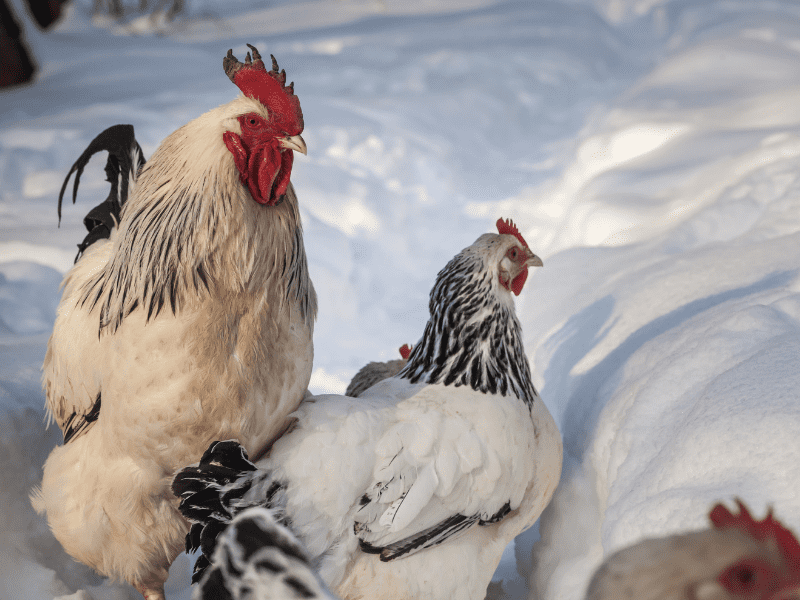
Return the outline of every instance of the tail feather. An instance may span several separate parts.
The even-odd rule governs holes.
[[[308,555],[300,542],[272,511],[261,508],[251,508],[236,517],[220,539],[208,569],[195,590],[193,597],[199,600],[243,600],[247,598],[258,598],[262,600],[285,600],[289,598],[303,598],[309,600],[336,600],[335,596],[328,590],[316,572]]]
[[[203,555],[196,562],[192,578],[193,583],[199,581],[210,562],[217,544],[218,535],[227,527],[236,515],[248,508],[258,506],[274,509],[278,515],[283,512],[282,497],[277,494],[284,489],[281,484],[272,480],[271,474],[261,471],[250,461],[244,448],[235,440],[213,442],[203,455],[199,464],[185,468],[176,474],[172,484],[172,491],[180,500],[179,511],[193,524],[186,538],[186,552],[190,553],[200,549]]]
[[[84,219],[84,225],[89,233],[78,246],[77,261],[88,246],[101,239],[108,238],[112,230],[119,222],[121,210],[127,199],[129,191],[145,161],[141,148],[135,138],[133,125],[115,125],[103,131],[91,142],[71,168],[64,181],[59,195],[58,208],[59,224],[61,219],[61,208],[64,194],[70,178],[75,173],[73,189],[73,205],[76,201],[80,178],[91,157],[98,152],[107,151],[108,156],[105,168],[107,180],[111,185],[111,190],[106,200],[91,210]]]

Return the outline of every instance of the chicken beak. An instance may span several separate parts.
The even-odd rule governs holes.
[[[294,136],[287,136],[283,138],[279,138],[279,143],[283,148],[290,149],[303,154],[307,156],[307,148],[305,143],[303,139],[299,134]]]
[[[543,265],[541,258],[534,254],[530,249],[526,248],[526,255],[527,253],[526,264],[527,266],[531,266],[542,267]]]

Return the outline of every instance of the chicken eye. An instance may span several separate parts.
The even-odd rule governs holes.
[[[516,261],[518,257],[518,250],[516,247],[512,247],[507,253],[507,255],[512,261]]]
[[[240,121],[243,127],[253,129],[258,128],[264,125],[263,117],[254,113],[250,113],[240,117]]]
[[[732,594],[742,594],[766,589],[770,586],[774,576],[774,571],[769,566],[758,561],[745,561],[732,566],[726,570],[719,576],[718,580],[721,585]]]

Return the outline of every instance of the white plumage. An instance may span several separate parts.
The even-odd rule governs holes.
[[[533,386],[510,291],[520,292],[530,265],[542,265],[513,226],[499,221],[501,235],[487,234],[457,256],[439,273],[430,300],[431,317],[405,368],[397,376],[383,380],[357,398],[329,395],[307,398],[295,413],[296,426],[273,445],[270,455],[254,464],[247,462],[236,442],[221,442],[208,449],[199,466],[182,470],[172,487],[183,499],[180,509],[195,523],[187,544],[211,552],[215,535],[239,509],[257,504],[277,510],[313,556],[326,583],[343,598],[482,599],[507,542],[534,523],[550,499],[561,474],[562,445],[556,425]]]
[[[197,118],[167,137],[139,173],[130,173],[131,190],[110,237],[93,242],[67,276],[42,371],[48,411],[63,430],[66,442],[53,450],[45,465],[42,486],[31,497],[36,509],[46,514],[51,530],[70,555],[103,574],[130,582],[148,599],[161,599],[169,565],[182,549],[188,527],[169,488],[173,475],[181,466],[197,460],[212,440],[233,436],[251,452],[258,453],[287,427],[287,417],[304,395],[311,374],[316,296],[309,278],[296,196],[289,182],[292,148],[304,150],[299,104],[275,65],[269,73],[253,48],[257,61],[241,64],[229,55],[225,62],[226,72],[246,94]],[[284,98],[293,129],[270,129],[281,117],[259,99],[259,85]],[[248,172],[248,151],[262,172]],[[237,75],[249,75],[246,86]]]

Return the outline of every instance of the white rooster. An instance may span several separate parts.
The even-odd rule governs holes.
[[[277,437],[288,424],[287,416],[303,398],[311,374],[316,296],[309,277],[297,201],[290,179],[294,151],[305,152],[301,106],[274,59],[269,72],[253,46],[242,64],[229,51],[223,62],[226,74],[243,93],[233,101],[204,114],[168,136],[137,175],[138,146],[132,136],[123,152],[107,142],[115,136],[101,134],[73,168],[79,174],[93,152],[109,149],[119,174],[118,199],[101,210],[105,232],[87,236],[80,258],[64,280],[64,289],[42,371],[48,411],[64,432],[64,444],[54,449],[46,462],[41,487],[31,495],[35,508],[46,515],[53,533],[71,556],[110,577],[130,582],[149,600],[162,599],[169,566],[181,550],[188,526],[169,487],[178,468],[197,460],[211,441],[235,437],[255,456]]]
[[[647,539],[617,552],[607,559],[595,573],[589,585],[586,600],[800,600],[800,545],[794,535],[770,514],[760,521],[755,520],[742,502],[737,500],[740,512],[734,513],[720,503],[710,511],[711,528],[662,538]]]
[[[275,443],[268,456],[253,464],[236,441],[217,442],[208,449],[198,466],[184,469],[176,477],[172,489],[182,498],[181,511],[195,523],[187,539],[187,548],[201,547],[204,553],[196,565],[196,579],[208,563],[217,536],[236,513],[248,506],[268,506],[281,516],[313,556],[324,581],[342,598],[482,600],[506,544],[535,522],[553,494],[560,477],[563,446],[555,423],[533,386],[512,295],[521,292],[530,266],[542,265],[512,223],[498,219],[499,234],[486,234],[451,260],[438,275],[430,296],[430,318],[403,371],[366,390],[358,399],[333,394],[308,398],[295,413],[295,427]]]

